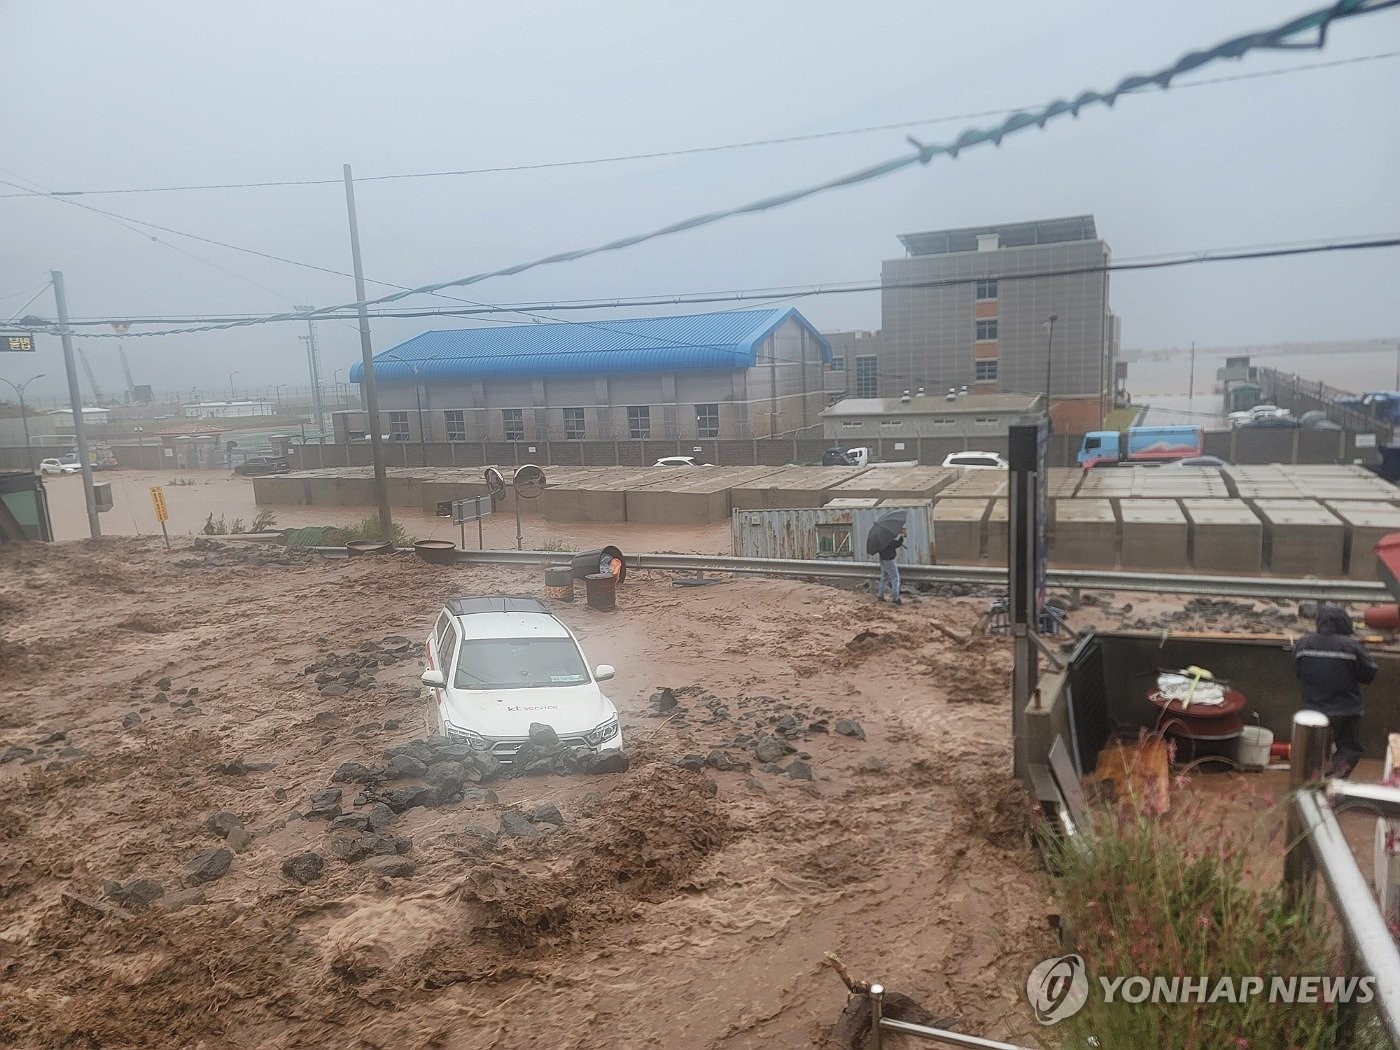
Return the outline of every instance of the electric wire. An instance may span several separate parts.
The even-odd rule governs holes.
[[[987,119],[1013,113],[1028,107],[1008,106],[1000,108],[787,136],[608,156],[477,168],[361,176],[356,182],[378,182],[513,173],[670,158],[792,144],[881,132],[907,130],[964,120]],[[106,189],[27,192],[0,195],[0,199],[47,196],[62,197],[272,188],[310,187],[342,184],[341,179],[305,179],[178,185]],[[1173,91],[1253,80],[1273,78],[1400,57],[1400,51],[1389,51],[1279,69],[1229,75],[1171,84]],[[1139,86],[1126,93],[1149,90],[1147,86]]]

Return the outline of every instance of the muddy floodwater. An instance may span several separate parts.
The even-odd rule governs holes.
[[[1020,993],[1028,968],[1053,950],[1047,880],[1023,844],[1024,802],[1010,785],[1006,641],[985,638],[963,648],[929,623],[966,633],[986,600],[922,597],[892,609],[861,593],[795,581],[738,579],[705,587],[674,587],[669,573],[631,572],[612,613],[560,605],[592,661],[618,667],[606,688],[620,710],[631,764],[625,771],[505,777],[424,745],[421,641],[444,598],[469,593],[543,593],[537,572],[434,569],[407,555],[340,561],[178,538],[169,554],[150,536],[0,550],[0,1045],[23,1047],[804,1047],[820,1045],[847,997],[823,956],[834,951],[858,977],[880,980],[975,1034],[1031,1043],[1036,1028]]]

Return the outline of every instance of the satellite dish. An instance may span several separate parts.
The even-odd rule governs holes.
[[[506,488],[504,478],[500,471],[492,466],[485,469],[485,479],[488,491],[494,500],[504,496]]]
[[[542,494],[546,486],[546,477],[544,472],[540,467],[530,464],[520,466],[516,471],[512,483],[518,497],[527,498],[535,498]]]

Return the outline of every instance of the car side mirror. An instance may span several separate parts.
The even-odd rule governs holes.
[[[616,670],[612,665],[600,664],[594,669],[595,680],[600,681],[605,681],[615,678]]]
[[[437,669],[427,669],[422,674],[420,679],[423,684],[430,687],[440,689],[446,687],[446,680],[442,671]]]

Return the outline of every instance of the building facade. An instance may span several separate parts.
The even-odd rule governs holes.
[[[375,356],[381,426],[390,440],[411,442],[675,439],[740,439],[819,434],[832,347],[796,309],[768,309],[689,316],[531,325],[427,332]],[[365,413],[337,414],[339,441],[364,437]],[[350,371],[351,383],[363,382],[363,367],[357,363]]]
[[[246,400],[226,402],[205,402],[186,404],[182,406],[182,415],[188,418],[225,418],[270,416],[274,414],[273,402],[261,400]]]
[[[976,393],[1047,393],[1047,378],[1056,428],[1066,431],[1093,429],[1111,407],[1119,334],[1118,321],[1108,306],[1109,247],[1097,234],[1091,215],[1013,224],[901,234],[907,257],[884,261],[882,273],[882,329],[875,343],[874,362],[851,363],[873,375],[878,395],[861,394],[858,375],[849,376],[848,394],[889,398],[921,386],[931,391],[967,385]]]
[[[844,397],[877,397],[878,393],[876,380],[878,360],[876,348],[878,334],[866,331],[840,331],[823,333],[832,348],[832,359],[827,369],[825,386],[828,402],[833,404]]]
[[[843,446],[880,439],[928,438],[991,439],[1005,440],[1010,425],[1032,419],[1044,410],[1041,395],[967,395],[948,400],[946,396],[927,396],[920,392],[907,398],[850,398],[839,401],[823,413],[824,436]]]

